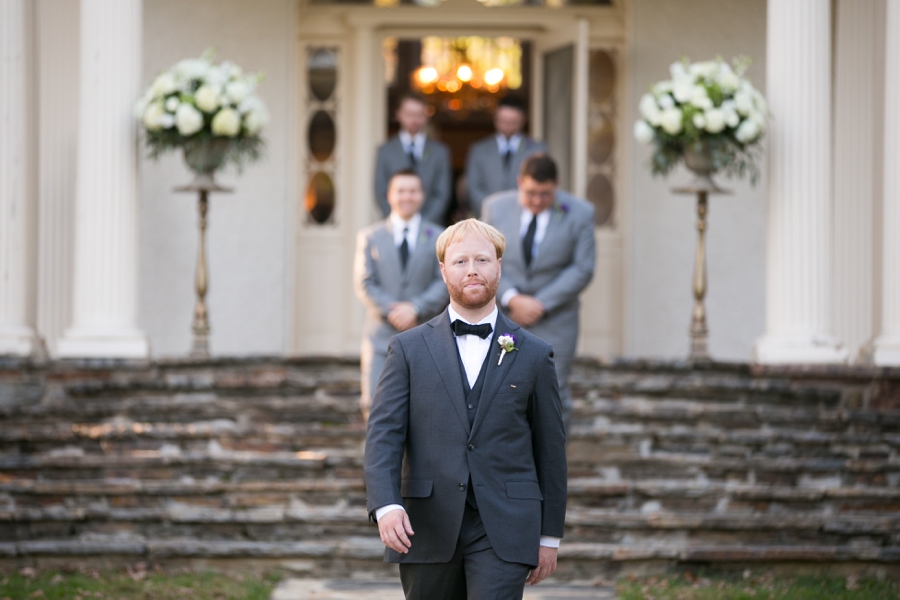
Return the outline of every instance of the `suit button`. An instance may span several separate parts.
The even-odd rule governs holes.
[[[460,483],[458,487],[460,491],[465,491],[466,487],[466,484],[464,483]]]
[[[467,447],[469,451],[473,451],[475,448],[475,446],[473,444],[469,444]]]
[[[473,409],[474,407],[474,405],[472,404],[468,404],[467,408],[469,409]]]

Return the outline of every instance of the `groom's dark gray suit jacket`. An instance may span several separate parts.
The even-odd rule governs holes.
[[[487,536],[496,554],[505,561],[537,566],[540,536],[563,537],[567,491],[565,439],[551,346],[499,314],[492,338],[482,393],[470,428],[457,345],[446,310],[430,321],[391,338],[386,365],[375,392],[367,432],[365,456],[365,476],[369,514],[388,504],[404,505],[415,533],[408,555],[386,549],[386,562],[427,563],[450,561],[456,548],[470,479]],[[501,352],[497,337],[509,333],[516,337],[516,351],[509,352],[498,366]]]

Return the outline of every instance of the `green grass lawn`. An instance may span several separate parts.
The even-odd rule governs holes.
[[[267,600],[279,579],[278,575],[264,575],[204,572],[149,572],[140,568],[127,570],[100,572],[88,569],[81,569],[73,571],[36,572],[32,569],[23,569],[17,572],[0,573],[0,600],[25,600],[29,599],[52,600],[183,600]]]
[[[869,579],[857,579],[853,577],[831,578],[808,576],[787,577],[774,575],[770,573],[753,574],[749,572],[732,576],[724,575],[697,576],[687,573],[683,576],[640,578],[632,578],[620,581],[616,588],[620,600],[850,600],[897,600],[900,596],[900,584],[889,581],[881,582]]]

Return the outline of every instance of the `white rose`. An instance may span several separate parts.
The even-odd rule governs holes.
[[[718,80],[720,87],[726,92],[732,92],[737,89],[740,84],[740,78],[729,69],[727,73],[720,73]]]
[[[675,103],[671,95],[667,93],[660,96],[657,100],[659,107],[663,109],[669,109],[675,106]]]
[[[198,108],[204,112],[210,114],[216,111],[220,104],[219,97],[220,87],[208,84],[200,87],[195,94],[195,102]]]
[[[164,129],[168,129],[172,128],[175,124],[175,116],[169,113],[165,113],[158,117],[157,121],[160,126]]]
[[[674,84],[672,94],[679,103],[687,103],[692,96],[694,85],[689,81],[679,81]]]
[[[639,120],[635,122],[633,131],[635,139],[640,143],[645,144],[650,144],[654,138],[654,132],[651,126],[645,120]]]
[[[144,125],[148,131],[155,131],[161,129],[162,125],[159,120],[159,119],[165,112],[161,102],[154,102],[147,107],[142,117]]]
[[[692,105],[702,110],[706,110],[713,107],[713,102],[709,97],[707,91],[704,86],[696,85],[697,86],[692,86],[691,95],[689,100]]]
[[[661,115],[660,124],[665,131],[671,135],[676,135],[682,131],[682,113],[680,109],[676,108],[673,108],[662,111]]]
[[[238,110],[242,115],[252,111],[257,110],[265,111],[265,106],[261,100],[256,96],[251,94],[246,97],[238,106]]]
[[[671,64],[670,67],[670,74],[673,81],[677,81],[686,80],[690,81],[692,78],[690,74],[685,67],[684,63],[679,61]]]
[[[163,97],[169,95],[177,90],[177,82],[174,76],[168,72],[164,72],[155,79],[151,87],[152,93],[154,97]]]
[[[184,136],[189,136],[201,130],[203,126],[203,116],[196,108],[186,103],[182,103],[178,108],[175,117],[176,125],[180,134]]]
[[[693,123],[696,128],[701,130],[705,129],[706,125],[706,120],[703,114],[699,113],[695,113],[692,119]]]
[[[263,110],[253,110],[246,115],[244,119],[244,127],[248,135],[257,135],[268,122],[268,114]]]
[[[736,93],[734,97],[735,108],[740,115],[744,116],[748,115],[753,108],[753,103],[751,95],[745,91],[741,90]]]
[[[211,126],[213,134],[228,137],[235,137],[240,131],[241,124],[239,114],[234,109],[228,108],[224,108],[217,113],[212,119]]]
[[[733,128],[737,126],[740,121],[739,115],[737,113],[733,108],[729,109],[725,109],[722,111],[724,115],[725,124],[729,127]]]
[[[689,67],[689,71],[693,76],[711,79],[718,69],[718,63],[715,61],[706,61],[702,62],[694,63]]]
[[[759,136],[760,132],[759,127],[755,121],[750,119],[746,119],[739,126],[735,134],[735,138],[742,143],[746,144],[752,142]]]
[[[639,111],[644,119],[653,125],[659,124],[660,114],[659,108],[655,99],[651,94],[644,94],[639,103]]]
[[[180,77],[186,80],[200,80],[204,79],[211,67],[211,63],[204,59],[186,59],[178,62],[173,68],[173,71]]]
[[[719,133],[725,128],[725,114],[719,109],[714,108],[706,111],[704,115],[706,120],[706,131],[714,134]]]
[[[242,71],[240,67],[234,63],[226,60],[221,63],[221,68],[224,73],[228,75],[229,78],[235,79],[241,77]]]
[[[172,96],[166,100],[165,106],[166,110],[170,113],[175,113],[180,103],[178,97]]]
[[[215,66],[210,69],[206,75],[205,80],[206,83],[220,86],[225,84],[229,79],[228,66],[223,64],[224,65]]]
[[[238,80],[236,81],[231,81],[226,85],[225,92],[231,101],[231,103],[236,105],[241,103],[251,91],[250,86],[244,81]]]

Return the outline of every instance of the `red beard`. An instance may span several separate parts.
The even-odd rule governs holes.
[[[499,277],[491,282],[485,281],[479,278],[478,279],[468,278],[460,284],[447,284],[449,294],[452,301],[460,306],[470,310],[478,310],[494,300],[499,286]],[[465,289],[465,284],[473,282],[473,280],[483,284],[481,288]]]

